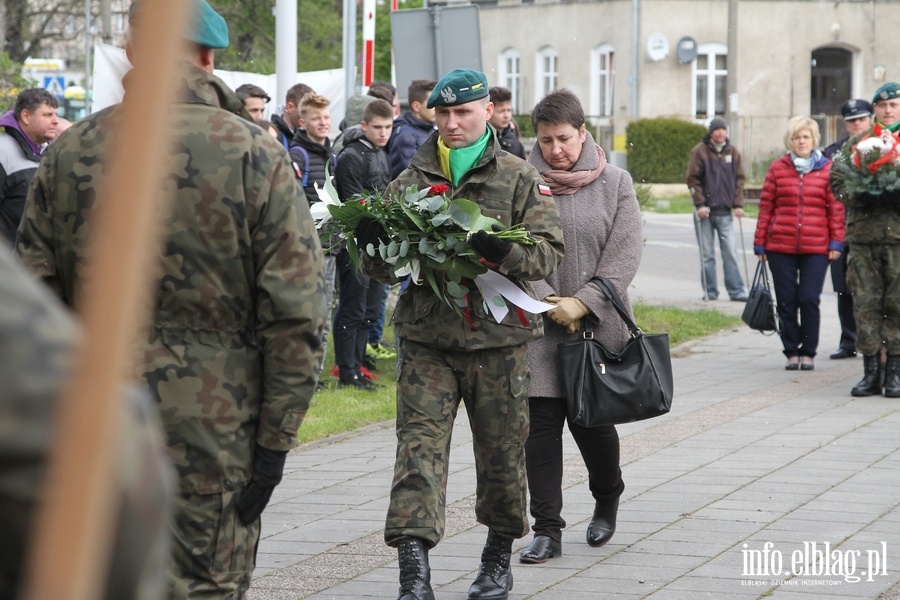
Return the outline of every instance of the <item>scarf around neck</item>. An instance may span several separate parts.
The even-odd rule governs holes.
[[[573,194],[598,178],[605,167],[607,162],[602,148],[595,143],[591,145],[595,148],[599,159],[597,167],[593,169],[577,170],[550,170],[542,172],[541,174],[550,187],[554,195],[564,195]],[[591,146],[587,143],[593,139],[588,138],[582,148],[582,154],[591,151]]]
[[[442,138],[438,137],[438,157],[442,171],[455,187],[462,178],[478,161],[482,157],[490,139],[490,130],[488,129],[481,138],[472,145],[464,148],[452,149],[445,145]]]
[[[811,172],[816,164],[817,164],[822,155],[818,149],[814,149],[808,158],[804,158],[798,157],[793,151],[789,151],[793,163],[799,174],[805,174]]]

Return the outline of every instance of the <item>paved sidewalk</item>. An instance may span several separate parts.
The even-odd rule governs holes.
[[[531,538],[515,543],[513,599],[628,598],[678,599],[717,598],[899,598],[900,582],[900,400],[850,397],[849,390],[862,374],[862,359],[831,361],[827,357],[839,329],[832,292],[822,297],[822,351],[812,372],[785,372],[779,341],[742,327],[674,349],[675,395],[672,413],[661,418],[619,427],[625,488],[614,539],[601,549],[587,547],[584,536],[593,507],[581,458],[567,433],[563,556],[542,565],[519,565],[516,554]],[[390,422],[297,449],[289,455],[285,476],[263,518],[263,533],[250,600],[397,598],[396,552],[383,544],[382,531],[392,473],[395,437]],[[468,423],[462,410],[456,424],[449,481],[446,537],[430,554],[436,599],[463,599],[477,568],[487,529],[473,521],[474,472]],[[695,281],[682,288],[639,274],[632,298],[699,306]],[[744,305],[718,301],[715,308],[737,314]]]

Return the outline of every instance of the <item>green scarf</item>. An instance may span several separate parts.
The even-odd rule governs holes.
[[[887,129],[893,133],[897,133],[900,128],[900,121],[897,122],[891,125],[886,125],[882,124],[882,128],[883,127]]]
[[[490,130],[488,129],[480,139],[474,144],[465,148],[453,149],[448,148],[439,136],[438,141],[438,155],[442,171],[455,187],[462,178],[478,161],[482,157],[490,139]]]

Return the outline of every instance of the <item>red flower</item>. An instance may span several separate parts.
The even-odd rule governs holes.
[[[449,190],[449,186],[445,184],[436,185],[430,186],[430,193],[435,196],[441,195],[445,193]]]

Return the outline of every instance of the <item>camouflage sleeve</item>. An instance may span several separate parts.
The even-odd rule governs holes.
[[[513,244],[510,254],[499,266],[499,272],[524,280],[530,281],[543,279],[555,271],[564,254],[563,235],[556,206],[552,194],[542,194],[539,190],[539,185],[549,189],[534,167],[525,162],[524,168],[515,185],[513,203],[515,216],[513,224],[522,223],[530,234],[540,242],[533,245]]]
[[[57,397],[71,369],[78,332],[73,320],[52,296],[27,273],[11,254],[5,242],[0,243],[0,332],[0,424],[0,527],[0,598],[15,590],[23,553],[29,539],[30,527],[39,502],[46,460],[53,440],[53,413]]]
[[[253,249],[257,283],[257,335],[264,356],[263,371],[263,393],[257,441],[260,445],[273,450],[288,450],[296,444],[296,435],[307,410],[316,385],[315,370],[323,351],[320,341],[325,319],[323,256],[318,236],[309,213],[308,204],[289,164],[284,151],[268,176],[268,193],[262,192],[264,203],[253,237]]]
[[[33,275],[43,280],[57,296],[70,306],[74,303],[72,298],[67,298],[58,274],[55,254],[53,250],[53,224],[49,199],[54,198],[53,176],[57,150],[52,145],[45,153],[29,187],[22,219],[19,225],[16,242],[16,250],[22,261]]]

